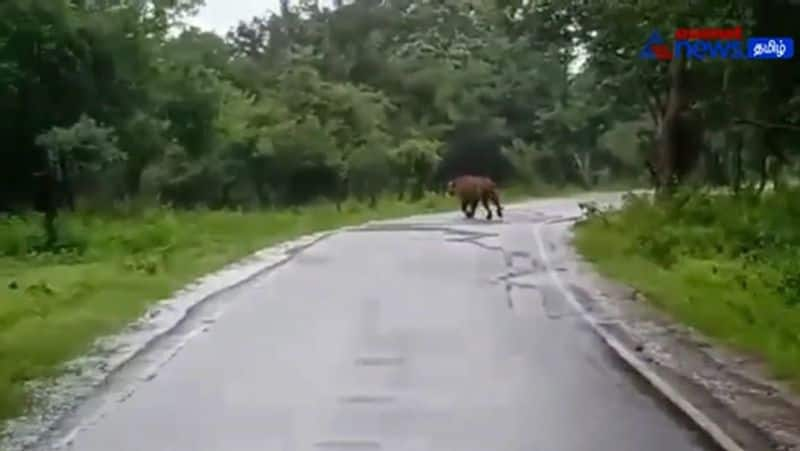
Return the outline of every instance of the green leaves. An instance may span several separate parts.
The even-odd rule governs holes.
[[[569,0],[478,2],[361,1],[326,10],[313,1],[282,5],[279,12],[240,23],[226,38],[188,27],[179,35],[167,35],[200,3],[192,0],[143,0],[138,2],[9,0],[0,5],[0,111],[9,123],[0,130],[0,139],[16,143],[8,156],[0,156],[0,180],[13,180],[4,192],[31,192],[34,182],[10,177],[21,168],[37,167],[42,155],[36,137],[58,126],[42,143],[78,161],[101,162],[109,149],[84,152],[74,138],[103,140],[80,128],[66,133],[84,115],[114,131],[114,145],[126,159],[91,167],[126,179],[123,195],[137,194],[139,181],[147,178],[154,191],[176,203],[215,203],[234,191],[240,198],[230,203],[280,201],[313,185],[318,194],[339,189],[345,178],[369,178],[366,168],[389,168],[388,184],[399,190],[432,188],[447,171],[480,171],[512,166],[524,181],[536,174],[551,181],[581,181],[592,170],[640,170],[638,143],[623,143],[648,121],[657,124],[666,98],[665,65],[636,58],[647,35],[656,28],[666,36],[677,26],[764,22],[755,6],[711,2],[702,6],[672,5],[654,0],[599,2]],[[726,95],[711,95],[695,104],[716,134],[728,126],[726,113],[735,107],[748,113],[768,91],[777,116],[794,117],[792,102],[776,102],[779,92],[788,100],[796,94],[781,83],[781,91],[765,87],[778,76],[748,64],[695,64],[692,70],[704,84],[720,88]],[[579,47],[586,51],[586,64],[580,73],[571,65]],[[517,150],[502,154],[503,145]]]
[[[115,131],[111,128],[101,126],[93,119],[83,114],[78,122],[69,127],[55,127],[37,137],[36,144],[47,150],[52,168],[59,168],[61,161],[66,161],[79,171],[97,171],[110,163],[125,159],[127,155],[118,148]]]

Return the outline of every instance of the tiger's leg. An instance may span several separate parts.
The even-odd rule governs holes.
[[[491,198],[492,202],[496,207],[496,209],[498,217],[502,218],[503,216],[503,208],[500,203],[498,194],[496,192],[492,192],[491,194]]]
[[[469,207],[468,218],[473,218],[477,207],[478,201],[479,200],[472,200],[470,203]]]
[[[485,195],[481,197],[481,202],[487,213],[486,220],[491,220],[493,216],[491,208],[490,208],[488,199],[488,195]]]
[[[461,201],[461,209],[465,216],[465,217],[469,218],[470,216],[468,209],[469,202],[467,200],[463,199]]]

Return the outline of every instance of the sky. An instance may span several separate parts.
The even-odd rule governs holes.
[[[223,35],[242,20],[247,21],[254,16],[259,16],[270,10],[278,12],[279,6],[279,0],[205,0],[206,4],[200,11],[198,15],[189,20],[190,23],[203,29],[213,31],[219,34]]]

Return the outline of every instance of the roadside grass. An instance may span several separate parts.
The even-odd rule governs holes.
[[[698,194],[682,196],[668,204],[655,204],[641,197],[634,197],[620,210],[595,216],[576,226],[575,246],[601,273],[625,283],[643,293],[647,299],[677,320],[695,328],[709,337],[746,353],[763,358],[777,377],[800,389],[800,248],[800,230],[795,226],[800,210],[798,191],[770,194],[762,199],[746,194],[739,196]]]
[[[289,209],[247,212],[225,211],[181,211],[162,208],[140,208],[121,206],[110,212],[65,214],[59,219],[60,239],[57,252],[36,252],[42,240],[41,219],[36,215],[0,218],[0,421],[23,413],[29,403],[24,382],[58,375],[61,364],[85,352],[95,339],[119,330],[141,315],[150,306],[203,274],[216,270],[259,249],[297,236],[378,219],[385,219],[429,212],[458,210],[457,201],[444,196],[429,194],[419,201],[409,202],[383,197],[374,209],[354,201],[345,202],[340,213],[332,204],[324,203]],[[503,203],[528,197],[555,194],[555,190],[512,187],[503,192]]]

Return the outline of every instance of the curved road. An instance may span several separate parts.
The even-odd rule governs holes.
[[[570,219],[579,213],[575,199],[537,201],[508,208],[504,221],[464,220],[458,212],[412,218],[338,233],[302,251],[284,265],[237,288],[218,302],[214,325],[195,318],[120,373],[97,398],[90,400],[61,426],[48,450],[60,443],[79,451],[668,451],[710,450],[714,449],[616,359],[567,300],[561,284],[554,283]],[[162,362],[156,371],[145,374],[155,360]]]

